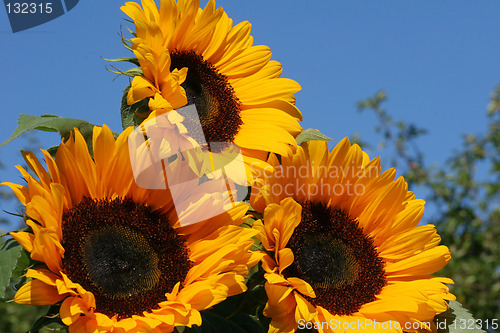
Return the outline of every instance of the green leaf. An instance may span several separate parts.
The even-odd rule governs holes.
[[[438,333],[486,333],[486,331],[482,329],[487,327],[485,320],[477,320],[473,318],[472,314],[457,301],[449,301],[449,310],[448,310],[438,315],[434,318],[434,323],[436,324]]]
[[[34,324],[33,327],[26,333],[38,333],[42,328],[47,326],[48,325],[55,323],[59,324],[59,326],[65,326],[62,322],[59,315],[59,310],[60,306],[58,305],[51,305],[46,314],[38,319]]]
[[[90,155],[93,156],[92,142],[94,125],[86,121],[78,119],[60,117],[55,115],[41,115],[40,117],[36,116],[21,114],[18,119],[18,125],[15,131],[7,140],[0,144],[2,146],[12,141],[26,132],[33,129],[50,132],[58,132],[61,137],[65,140],[69,139],[71,133],[73,132],[74,128],[78,128],[85,140],[89,150]],[[50,155],[54,156],[59,146],[55,146],[48,149]],[[119,134],[113,132],[114,137],[117,138]]]
[[[56,153],[57,155],[57,151],[59,147],[60,146],[53,146],[49,148],[48,147],[47,151],[55,160]]]
[[[264,331],[258,322],[254,319],[255,317],[237,310],[240,304],[236,300],[241,301],[241,297],[231,297],[210,309],[201,312],[202,320],[202,325],[200,326],[195,325],[191,328],[185,328],[184,333],[218,333],[222,332],[227,333],[263,333]]]
[[[0,245],[0,298],[4,297],[7,286],[9,285],[12,274],[17,264],[18,260],[21,256],[21,253],[23,249],[15,239],[9,239]]]
[[[21,114],[18,119],[18,125],[15,131],[7,140],[0,144],[2,146],[12,141],[27,131],[35,129],[43,131],[54,132],[58,132],[63,139],[68,139],[74,128],[78,128],[81,133],[91,147],[92,134],[94,125],[86,121],[80,120],[79,119],[65,118],[53,115],[43,115],[39,117],[30,115]]]
[[[34,264],[30,257],[30,253],[24,249],[22,247],[21,249],[20,255],[19,257],[15,268],[12,272],[12,277],[20,277],[24,275],[29,267]]]
[[[323,140],[330,141],[335,140],[325,135],[318,130],[316,129],[308,128],[310,129],[303,130],[296,138],[297,144],[299,145],[304,142],[316,140]]]
[[[122,98],[121,107],[120,109],[121,113],[122,126],[124,130],[125,129],[130,126],[136,126],[140,124],[145,118],[140,117],[136,114],[147,114],[150,110],[148,105],[149,99],[147,98],[134,104],[130,105],[127,104],[127,98],[128,92],[130,88],[129,84],[124,91]]]

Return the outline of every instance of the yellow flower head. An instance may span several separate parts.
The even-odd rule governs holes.
[[[254,186],[251,201],[253,206],[264,214],[264,223],[258,221],[253,226],[260,232],[258,236],[267,252],[262,262],[265,272],[268,301],[263,314],[272,318],[269,332],[293,332],[299,327],[314,327],[320,332],[413,332],[422,329],[432,329],[432,318],[447,309],[447,300],[455,299],[444,283],[453,283],[451,279],[429,275],[444,267],[451,257],[447,246],[439,246],[440,238],[433,225],[417,226],[424,212],[424,201],[414,197],[402,176],[395,180],[396,171],[391,169],[381,173],[379,157],[370,161],[368,155],[346,138],[330,152],[325,141],[312,141],[302,144],[291,157],[282,157],[281,165],[272,153],[268,162],[274,169],[262,174],[258,186]]]
[[[204,9],[199,9],[199,1],[183,0],[162,0],[159,9],[152,0],[144,0],[141,7],[137,3],[127,2],[121,9],[134,20],[137,37],[132,39],[132,48],[143,71],[143,76],[134,76],[127,100],[129,105],[149,97],[149,109],[164,112],[191,104],[196,106],[203,133],[196,133],[195,125],[199,119],[185,119],[186,127],[197,141],[234,143],[241,147],[244,156],[265,159],[269,151],[284,155],[291,153],[290,145],[296,145],[294,137],[302,130],[298,122],[303,117],[295,105],[294,93],[301,88],[295,81],[279,77],[283,68],[279,62],[270,60],[272,51],[266,46],[253,46],[253,38],[250,34],[251,23],[245,22],[235,25],[221,7],[217,9],[214,1],[210,0]]]
[[[219,303],[229,296],[243,292],[246,288],[244,278],[249,268],[260,258],[249,251],[255,231],[238,227],[244,219],[246,208],[240,205],[223,214],[192,225],[181,226],[171,196],[168,190],[149,190],[138,187],[134,181],[127,142],[131,129],[127,129],[115,140],[109,127],[94,127],[93,138],[93,159],[90,155],[85,140],[78,131],[65,143],[59,146],[55,159],[43,150],[47,171],[32,153],[24,153],[25,160],[36,177],[19,167],[27,185],[6,183],[26,208],[27,222],[32,231],[10,233],[30,254],[32,259],[45,265],[27,271],[27,277],[32,279],[20,288],[15,297],[17,303],[44,305],[61,303],[60,314],[62,322],[69,326],[70,332],[129,332],[172,331],[175,326],[201,325],[200,311]],[[205,211],[212,204],[208,193],[204,198],[193,199],[186,195],[191,210]]]

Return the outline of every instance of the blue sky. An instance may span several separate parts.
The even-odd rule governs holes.
[[[303,128],[313,127],[336,139],[360,133],[362,140],[375,143],[380,139],[373,132],[375,117],[357,112],[356,102],[384,89],[390,98],[385,106],[395,119],[412,122],[429,130],[429,134],[417,141],[429,162],[443,163],[453,150],[459,148],[462,134],[484,132],[486,125],[486,109],[490,93],[500,81],[500,21],[498,17],[500,2],[491,0],[478,2],[457,0],[429,1],[319,1],[315,2],[254,0],[250,1],[221,0],[217,2],[236,23],[249,19],[253,26],[254,44],[270,45],[275,60],[280,61],[284,67],[283,76],[294,79],[302,85],[302,91],[297,94],[297,104],[304,116]],[[121,130],[119,109],[122,92],[128,81],[124,76],[113,81],[114,75],[106,71],[107,62],[99,57],[114,58],[131,55],[122,46],[118,34],[126,16],[120,11],[121,1],[81,1],[70,12],[46,24],[15,34],[11,32],[5,9],[0,8],[1,73],[0,88],[2,111],[0,126],[0,141],[7,139],[14,129],[19,113],[36,115],[50,114],[83,119],[96,124],[106,123],[115,131]],[[0,157],[6,169],[0,171],[1,181],[19,181],[14,165],[20,163],[19,151],[25,142],[18,140],[0,148]],[[57,144],[59,140],[56,134],[37,135],[47,147]],[[379,151],[371,150],[371,156],[380,155]]]

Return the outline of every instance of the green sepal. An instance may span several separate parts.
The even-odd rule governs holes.
[[[476,320],[469,311],[462,306],[462,304],[456,301],[450,301],[448,310],[438,315],[433,319],[437,327],[437,333],[487,333],[483,328],[486,328],[486,320]]]
[[[123,46],[127,49],[131,51],[133,51],[131,45],[133,44],[131,40],[124,37],[123,31],[124,30],[120,29],[120,35],[122,42]],[[131,29],[126,26],[123,26],[122,24],[121,28],[125,27],[129,32],[129,33],[136,37],[136,35]],[[133,23],[135,22],[128,20],[127,20],[126,21]]]
[[[5,292],[10,283],[11,278],[21,256],[23,248],[21,246],[15,239],[9,239],[0,245],[0,298],[5,298]]]
[[[101,57],[103,60],[111,62],[129,62],[136,65],[136,66],[140,66],[138,59],[135,57],[126,57],[111,59],[109,59]]]
[[[142,71],[141,67],[134,67],[127,70],[123,71],[113,66],[116,70],[107,70],[113,73],[118,74],[117,77],[121,75],[125,75],[130,77],[141,76],[143,75],[143,71]]]
[[[316,129],[308,128],[310,129],[303,130],[296,138],[297,144],[299,145],[304,142],[316,140],[321,140],[330,141],[335,140],[325,135],[318,130]]]

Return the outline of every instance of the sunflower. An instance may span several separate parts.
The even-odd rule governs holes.
[[[255,231],[238,227],[244,218],[247,210],[242,204],[226,213],[189,226],[181,226],[168,190],[146,190],[135,185],[131,167],[127,139],[132,129],[127,129],[115,140],[109,128],[95,126],[93,133],[93,159],[89,153],[85,140],[78,131],[67,142],[60,144],[55,159],[43,150],[47,171],[32,153],[23,153],[25,160],[37,178],[18,166],[27,184],[23,185],[6,183],[25,207],[31,232],[14,232],[10,234],[30,253],[32,259],[44,264],[28,270],[26,276],[31,279],[19,289],[15,296],[16,303],[42,305],[60,305],[60,316],[71,332],[167,332],[180,325],[189,326],[201,324],[201,311],[245,290],[244,278],[249,268],[260,259],[249,251]],[[211,204],[207,194],[201,201],[187,197],[192,211],[210,209]]]
[[[282,157],[281,165],[272,153],[267,162],[274,168],[261,175],[259,185],[252,189],[252,206],[263,213],[265,223],[258,221],[254,224],[266,253],[262,261],[266,280],[265,289],[269,297],[263,314],[272,318],[269,332],[292,332],[299,328],[312,327],[321,332],[403,332],[412,332],[424,329],[432,329],[432,318],[447,309],[447,301],[455,298],[444,283],[453,283],[451,279],[429,275],[444,267],[451,258],[447,246],[439,246],[440,238],[433,225],[418,225],[424,210],[424,201],[416,198],[407,188],[407,184],[401,176],[395,180],[396,170],[390,169],[381,173],[379,158],[372,159],[356,145],[351,145],[346,137],[330,152],[325,141],[312,141],[302,144],[291,157]]]
[[[185,118],[186,126],[198,142],[225,142],[234,143],[240,147],[244,156],[265,160],[269,151],[282,155],[291,154],[290,145],[296,145],[294,137],[302,130],[298,122],[303,117],[295,105],[294,93],[301,89],[299,84],[291,79],[280,78],[282,68],[279,62],[270,60],[272,51],[266,46],[253,46],[253,38],[250,34],[252,24],[245,22],[235,25],[221,7],[217,9],[214,1],[210,0],[204,9],[199,8],[199,1],[183,0],[161,0],[160,10],[152,0],[144,0],[141,5],[129,1],[121,8],[135,22],[136,32],[132,47],[143,72],[143,76],[134,76],[127,98],[127,104],[133,104],[149,97],[149,109],[163,112],[192,104],[196,106],[203,133],[197,132],[198,119]]]

